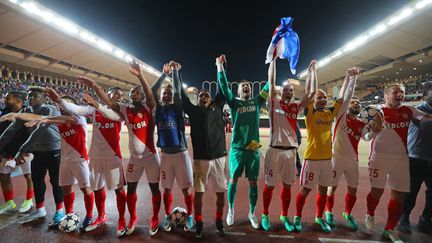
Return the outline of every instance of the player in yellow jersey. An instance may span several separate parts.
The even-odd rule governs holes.
[[[296,213],[294,217],[293,222],[296,231],[302,231],[301,213],[305,203],[305,199],[313,188],[318,184],[318,192],[316,198],[316,205],[317,209],[315,222],[320,225],[324,232],[330,232],[331,228],[322,217],[325,208],[327,187],[331,185],[332,181],[332,132],[332,123],[340,108],[343,98],[336,100],[331,107],[327,108],[327,96],[325,92],[318,88],[316,73],[316,61],[312,61],[308,69],[309,74],[306,83],[306,93],[311,94],[315,92],[313,101],[306,106],[305,111],[305,118],[307,133],[307,146],[304,155],[304,161],[300,177],[302,187],[296,198]]]

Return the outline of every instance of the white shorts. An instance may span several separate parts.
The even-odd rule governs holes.
[[[24,158],[26,159],[25,163],[20,165],[16,165],[16,161],[14,159],[10,159],[2,158],[0,164],[0,174],[10,174],[19,170],[20,168],[24,175],[27,174],[31,174],[31,161],[33,160],[34,156],[34,155],[30,153],[28,157]]]
[[[127,182],[138,182],[142,175],[145,169],[146,176],[149,183],[159,183],[160,177],[160,162],[159,153],[145,152],[141,158],[137,158],[131,156],[127,166],[126,173],[126,178]]]
[[[88,161],[79,161],[67,162],[61,161],[60,165],[59,174],[59,185],[62,186],[68,186],[76,184],[78,181],[79,188],[91,187],[90,186],[90,176],[89,165]]]
[[[350,187],[357,188],[359,184],[359,169],[358,162],[356,161],[339,158],[333,157],[332,161],[333,169],[333,181],[332,186],[338,186],[339,184],[340,178],[344,175],[348,186]]]
[[[188,151],[182,151],[184,152],[173,153],[175,154],[162,153],[161,158],[161,171],[162,187],[165,189],[173,189],[174,180],[175,178],[180,189],[184,189],[192,187],[193,183],[192,170],[192,164],[189,155]]]
[[[330,159],[328,160],[305,160],[302,167],[300,178],[301,182],[301,186],[303,186],[307,188],[312,189],[317,185],[323,186],[327,187],[332,185],[332,163]]]
[[[90,159],[90,170],[91,186],[92,190],[97,190],[95,191],[102,189],[106,185],[109,190],[117,189],[122,187],[126,185],[123,167],[121,158],[115,157],[111,159]]]
[[[407,158],[391,159],[371,159],[369,162],[369,175],[371,186],[377,188],[385,188],[386,183],[388,177],[388,184],[391,189],[402,192],[410,192],[410,174],[409,161],[408,156]]]
[[[296,150],[294,149],[285,150],[269,147],[266,153],[265,164],[265,184],[271,186],[275,186],[277,182],[281,181],[285,184],[292,185],[295,181],[297,171],[296,166]]]
[[[210,180],[212,184],[213,191],[217,193],[221,192],[225,192],[227,188],[227,180],[226,178],[227,172],[226,157],[222,157],[212,160],[193,160],[193,172],[194,192],[205,192],[207,188],[208,181]]]

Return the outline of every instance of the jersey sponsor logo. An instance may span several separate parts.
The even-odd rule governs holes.
[[[297,119],[297,114],[296,110],[297,109],[292,109],[293,112],[296,112],[296,113],[286,112],[283,110],[279,109],[275,109],[275,112],[284,116],[288,118],[289,119]]]
[[[174,121],[159,121],[158,124],[158,128],[161,129],[174,129],[178,126],[176,126],[176,122]]]
[[[328,126],[332,124],[333,120],[326,121],[319,118],[316,120],[316,124],[319,125]]]
[[[63,131],[62,130],[61,134],[63,138],[69,137],[75,135],[76,133],[75,129],[69,129],[71,130]]]
[[[96,122],[94,123],[97,128],[100,129],[111,129],[115,127],[115,123],[114,122],[110,122],[104,123]]]
[[[138,129],[145,128],[147,125],[145,121],[140,121],[142,122],[135,123],[131,123],[132,127],[132,129],[136,130]]]
[[[402,121],[404,122],[391,123],[385,122],[384,124],[385,128],[394,129],[402,128],[406,128],[409,127],[410,121]]]
[[[352,137],[357,141],[361,140],[360,139],[360,138],[359,134],[354,131],[353,129],[345,125],[342,128],[348,135]]]
[[[238,113],[252,112],[256,112],[256,106],[244,106],[242,107],[238,107],[237,110]]]

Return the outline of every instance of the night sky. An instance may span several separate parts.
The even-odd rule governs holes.
[[[320,59],[410,2],[405,0],[324,0],[280,1],[268,0],[257,3],[250,1],[179,1],[166,1],[148,0],[144,1],[122,0],[73,0],[68,1],[48,0],[39,0],[42,4],[112,43],[161,71],[163,63],[174,60],[183,64],[182,72],[184,83],[200,87],[203,80],[216,80],[215,57],[223,53],[227,55],[228,64],[227,71],[229,80],[267,80],[267,67],[264,63],[266,51],[275,28],[279,23],[281,17],[290,16],[294,18],[293,29],[298,33],[301,43],[300,59],[297,68],[298,72],[304,70],[312,58]],[[278,61],[278,84],[291,76],[287,61]]]

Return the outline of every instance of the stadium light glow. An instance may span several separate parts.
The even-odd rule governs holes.
[[[82,27],[65,18],[35,1],[31,0],[9,0],[10,3],[14,4],[14,7],[19,10],[26,13],[30,16],[35,18],[69,35],[78,39],[91,46],[95,47],[108,54],[124,62],[129,63],[135,58],[134,56],[117,47],[104,39],[99,37]],[[158,76],[162,74],[160,72],[139,60],[138,61],[142,63],[146,70],[153,75]]]
[[[425,0],[418,2],[415,7],[417,8],[415,9],[421,9],[427,5],[428,4],[432,2],[432,0]]]
[[[355,50],[363,45],[369,41],[382,35],[387,31],[392,28],[402,23],[406,20],[412,15],[417,14],[418,10],[422,9],[432,3],[432,0],[420,0],[416,1],[413,1],[406,6],[386,18],[378,23],[368,30],[360,35],[354,38],[346,44],[331,53],[318,61],[317,70],[329,64],[344,54],[347,54]],[[300,78],[304,78],[307,74],[307,70],[303,70],[298,76]]]

